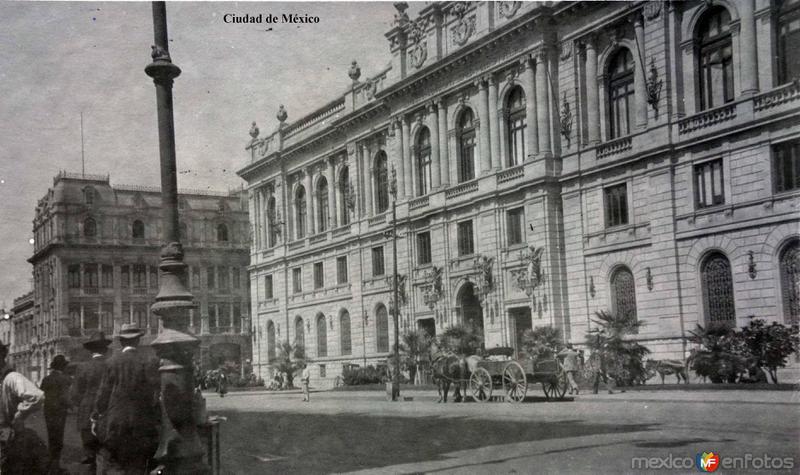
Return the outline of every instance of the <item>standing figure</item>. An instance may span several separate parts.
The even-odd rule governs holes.
[[[71,388],[70,397],[73,405],[77,407],[76,425],[80,435],[84,453],[84,457],[80,464],[88,465],[90,473],[96,473],[96,457],[101,445],[91,430],[91,416],[95,399],[105,373],[111,340],[107,338],[102,330],[93,334],[82,346],[91,353],[91,360],[79,366],[75,380]]]
[[[310,371],[307,366],[307,364],[303,363],[303,368],[301,376],[301,380],[303,396],[303,402],[310,402],[310,393],[309,389],[310,379]]]
[[[225,370],[220,368],[217,380],[217,391],[220,397],[224,397],[227,392],[227,376]]]
[[[63,448],[63,436],[67,413],[70,406],[69,391],[72,382],[70,377],[64,371],[69,363],[63,355],[56,355],[49,366],[51,373],[42,380],[41,388],[45,395],[44,408],[44,414],[48,437],[48,446],[50,458],[48,473],[53,474],[58,474],[62,472],[60,465],[61,452]]]
[[[573,348],[572,344],[567,344],[566,348],[559,352],[558,356],[563,358],[562,368],[565,372],[570,387],[569,392],[571,394],[579,394],[579,389],[575,379],[575,375],[578,370],[578,358],[579,354]]]
[[[102,474],[140,474],[144,473],[158,446],[158,430],[160,419],[158,400],[160,386],[158,370],[158,360],[154,357],[148,357],[138,349],[140,339],[143,333],[136,324],[123,324],[119,334],[119,342],[123,349],[109,360],[95,402],[92,416],[94,431],[101,443],[98,460],[98,472]]]
[[[44,393],[32,382],[6,364],[5,359],[8,354],[8,347],[0,341],[0,376],[3,380],[0,384],[0,471],[3,475],[12,474],[44,474],[46,470],[46,455],[40,452],[43,444],[33,431],[25,428],[24,422],[28,415],[39,408],[44,398]]]

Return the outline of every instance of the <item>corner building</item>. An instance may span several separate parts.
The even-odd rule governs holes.
[[[85,360],[89,356],[81,345],[95,331],[102,330],[110,337],[115,336],[123,323],[135,323],[147,333],[141,344],[148,345],[158,333],[159,319],[150,309],[158,292],[160,251],[163,244],[160,188],[131,185],[112,185],[108,176],[62,173],[54,178],[52,187],[38,203],[34,221],[34,254],[28,259],[33,266],[33,308],[28,319],[15,317],[15,347],[21,355],[11,354],[19,366],[35,369],[41,378],[46,374],[47,365],[56,354],[63,354],[71,361]],[[187,285],[199,306],[190,312],[190,329],[201,341],[199,358],[204,369],[215,368],[226,361],[241,363],[250,357],[249,287],[247,270],[249,241],[246,192],[238,190],[228,193],[203,190],[179,190],[179,222],[187,269]]]
[[[696,324],[742,326],[753,316],[788,323],[800,316],[799,277],[800,113],[800,1],[716,0],[676,2],[433,2],[410,19],[400,6],[387,37],[391,63],[386,70],[362,77],[357,63],[348,72],[353,85],[344,95],[291,123],[285,108],[279,109],[277,130],[263,137],[253,123],[248,162],[238,173],[248,182],[253,239],[250,265],[254,319],[254,364],[261,376],[269,378],[280,341],[304,345],[317,381],[331,383],[346,364],[374,364],[386,358],[393,338],[390,309],[392,264],[390,184],[396,178],[398,266],[402,281],[400,332],[419,327],[435,335],[454,323],[470,323],[484,333],[486,347],[516,346],[524,329],[546,325],[560,328],[567,340],[582,344],[596,310],[632,313],[645,324],[638,336],[661,359],[687,356],[686,337]],[[530,245],[541,248],[540,269],[532,263]]]

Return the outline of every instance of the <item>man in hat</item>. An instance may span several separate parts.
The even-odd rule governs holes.
[[[63,355],[56,355],[49,366],[51,373],[42,380],[41,388],[45,395],[44,408],[45,421],[48,435],[48,446],[50,458],[49,465],[49,473],[56,474],[61,473],[60,462],[61,453],[63,446],[63,436],[67,413],[70,406],[69,397],[69,389],[72,382],[70,376],[64,372],[69,363]]]
[[[123,349],[109,360],[96,398],[92,418],[95,423],[95,432],[102,445],[98,459],[98,469],[100,473],[141,474],[146,470],[148,462],[153,456],[158,445],[158,426],[160,419],[158,400],[159,387],[158,360],[153,357],[148,357],[139,350],[139,342],[144,333],[134,324],[123,324],[118,337]]]
[[[8,347],[0,341],[0,377],[2,381],[0,385],[0,473],[4,474],[25,473],[40,473],[43,468],[38,456],[38,451],[32,449],[36,447],[33,443],[38,439],[33,431],[24,427],[24,422],[28,415],[38,409],[44,398],[44,394],[36,385],[21,374],[14,371],[5,361],[8,354]]]
[[[88,465],[91,473],[96,471],[96,457],[101,444],[92,432],[90,419],[97,393],[105,373],[111,340],[107,338],[101,330],[91,335],[88,341],[82,346],[91,353],[91,359],[79,367],[71,391],[70,398],[73,405],[77,407],[77,414],[76,425],[81,437],[84,453],[84,458],[81,463]]]

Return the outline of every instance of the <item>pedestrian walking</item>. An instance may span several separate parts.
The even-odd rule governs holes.
[[[575,375],[578,370],[578,352],[574,350],[572,344],[567,344],[566,348],[559,352],[558,356],[563,358],[562,367],[566,374],[569,385],[569,394],[579,394],[579,389],[575,379]]]
[[[81,438],[84,455],[81,464],[86,465],[90,473],[95,473],[97,454],[100,448],[100,444],[97,438],[91,431],[91,415],[96,397],[106,369],[108,355],[110,351],[108,347],[112,341],[105,336],[104,332],[98,331],[91,335],[89,339],[82,346],[91,353],[91,359],[87,362],[80,365],[77,370],[76,376],[70,391],[70,399],[73,406],[77,407],[76,426]]]
[[[227,376],[223,368],[221,368],[217,371],[219,372],[217,380],[217,391],[220,397],[224,397],[227,392],[227,384],[228,386]]]
[[[303,369],[301,375],[301,380],[303,396],[303,402],[310,402],[310,393],[309,389],[310,379],[310,370],[304,362]]]
[[[0,471],[3,475],[30,474],[46,474],[47,462],[47,449],[34,431],[25,427],[25,420],[29,415],[40,407],[44,398],[44,393],[32,382],[19,373],[14,371],[5,361],[9,351],[7,346],[0,342],[0,376],[3,380],[0,384]]]
[[[52,372],[42,380],[41,387],[45,397],[44,404],[44,415],[48,438],[49,459],[48,474],[62,474],[60,463],[61,454],[63,447],[63,439],[67,413],[70,406],[69,391],[72,382],[70,376],[64,372],[69,363],[63,355],[55,355],[49,367]]]
[[[143,474],[147,469],[148,461],[152,458],[158,445],[158,426],[160,419],[158,400],[159,388],[158,359],[146,356],[138,347],[143,333],[136,324],[123,324],[118,337],[122,351],[109,359],[95,402],[92,416],[94,432],[101,444],[97,462],[98,472],[102,474]]]

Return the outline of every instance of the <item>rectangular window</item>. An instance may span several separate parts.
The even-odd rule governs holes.
[[[337,283],[342,284],[347,283],[349,276],[347,260],[347,256],[342,256],[337,258]]]
[[[627,188],[627,184],[623,184],[611,186],[604,189],[605,217],[606,227],[610,227],[628,224]]]
[[[68,287],[76,289],[80,287],[80,267],[78,264],[68,265]]]
[[[472,221],[467,221],[458,223],[457,231],[458,249],[458,256],[466,256],[474,254],[473,224]]]
[[[130,267],[126,265],[122,266],[121,267],[121,276],[120,278],[121,282],[121,287],[124,288],[129,288],[130,286]]]
[[[101,280],[103,288],[113,288],[113,265],[103,265],[102,268],[102,280]]]
[[[784,0],[781,5],[778,15],[778,83],[783,84],[787,83],[800,76],[800,61],[797,61],[797,53],[800,49],[800,1],[794,0]]]
[[[320,289],[324,287],[324,271],[322,262],[314,263],[313,269],[314,289]]]
[[[292,273],[293,293],[302,293],[302,275],[301,268],[293,268]]]
[[[524,218],[524,208],[518,208],[507,211],[507,242],[508,246],[522,243],[524,240],[523,234]]]
[[[697,165],[694,167],[695,187],[695,199],[697,208],[703,208],[725,203],[724,196],[722,158]]]
[[[191,284],[193,289],[199,289],[201,285],[200,270],[198,267],[194,266],[191,269],[192,274],[191,277]]]
[[[214,267],[211,267],[207,268],[207,288],[210,289],[214,289],[215,287],[215,269]]]
[[[149,267],[150,277],[150,288],[153,289],[157,289],[158,287],[158,267],[156,266],[151,266]]]
[[[241,325],[242,321],[241,316],[241,305],[238,303],[234,303],[233,306],[232,320],[234,331],[237,334],[241,332]]]
[[[270,300],[274,298],[273,295],[274,295],[273,290],[273,277],[272,275],[269,275],[265,276],[265,299]]]
[[[83,306],[83,330],[98,330],[99,328],[100,320],[98,304],[94,303],[85,303]]]
[[[98,268],[97,264],[84,264],[84,276],[83,287],[90,289],[96,289],[98,286]]]
[[[326,365],[324,364],[320,364],[319,367],[319,374],[320,378],[325,378],[326,376]]]
[[[431,240],[429,232],[425,232],[417,234],[417,261],[418,265],[424,265],[432,263],[431,248]]]
[[[372,249],[372,272],[373,276],[381,276],[385,274],[384,261],[384,256],[383,247],[376,247]]]
[[[218,267],[218,284],[219,289],[227,290],[229,287],[229,267]]]
[[[230,305],[226,302],[221,302],[217,305],[218,315],[217,314],[218,321],[218,325],[222,331],[227,330],[231,325]]]
[[[238,267],[234,267],[231,269],[232,275],[232,288],[235,289],[239,289],[241,284],[240,277],[240,271]]]
[[[773,147],[773,153],[774,173],[775,181],[775,191],[780,192],[791,191],[800,188],[800,141],[779,144]]]
[[[147,266],[142,264],[133,265],[133,287],[138,288],[146,288],[146,278]]]

